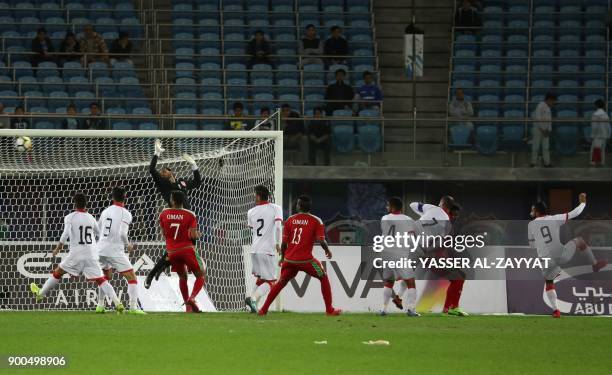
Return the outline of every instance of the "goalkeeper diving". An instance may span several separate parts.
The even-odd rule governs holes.
[[[182,156],[185,161],[190,164],[193,171],[193,178],[189,179],[181,178],[177,178],[173,172],[168,166],[163,166],[158,172],[157,167],[157,162],[165,150],[162,146],[161,140],[157,139],[154,145],[154,155],[151,161],[149,169],[151,175],[159,192],[166,203],[167,207],[170,207],[170,196],[172,191],[181,191],[188,197],[188,191],[198,188],[202,184],[202,179],[196,162],[191,156],[185,153]],[[147,276],[144,287],[148,289],[152,283],[153,277],[157,280],[163,271],[171,265],[165,252],[157,261],[154,267]],[[184,203],[184,208],[190,209],[189,200],[187,197]]]

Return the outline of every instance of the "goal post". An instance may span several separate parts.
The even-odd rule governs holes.
[[[164,250],[158,222],[159,213],[166,205],[155,186],[149,170],[154,151],[154,139],[161,139],[165,151],[158,161],[157,168],[168,166],[177,178],[191,179],[193,175],[191,167],[181,156],[186,152],[195,159],[202,177],[202,185],[188,192],[191,209],[197,214],[202,237],[196,246],[206,265],[207,295],[212,303],[209,309],[219,311],[244,311],[244,299],[250,283],[247,252],[251,234],[246,223],[246,213],[253,205],[253,188],[260,183],[269,187],[274,202],[282,206],[283,192],[283,139],[281,131],[140,131],[0,129],[0,309],[26,310],[39,309],[95,309],[97,287],[81,278],[70,280],[68,276],[42,303],[35,304],[28,287],[31,282],[42,283],[67,252],[63,251],[57,259],[52,258],[51,251],[61,234],[64,216],[72,210],[72,196],[79,190],[88,196],[88,209],[96,218],[110,203],[110,192],[114,186],[121,185],[127,189],[126,208],[131,211],[134,219],[130,229],[130,240],[138,245],[130,257],[139,278],[141,303],[149,310],[168,311],[182,310],[176,283],[164,276],[147,291],[142,287],[145,275]],[[127,301],[127,283],[115,274],[112,282],[123,300]],[[24,137],[31,138],[31,149],[23,152],[23,147],[17,147],[15,140]]]

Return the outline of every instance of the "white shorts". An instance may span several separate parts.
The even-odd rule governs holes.
[[[78,258],[73,256],[69,254],[66,258],[63,259],[59,266],[61,269],[74,276],[78,276],[82,274],[89,280],[95,279],[103,277],[103,273],[101,269],[100,265],[97,259],[91,258]]]
[[[576,249],[576,242],[573,240],[571,240],[563,246],[559,248],[550,251],[549,254],[550,259],[548,263],[548,267],[542,269],[542,273],[546,281],[547,280],[553,280],[561,273],[562,269],[561,267],[571,260],[575,253]]]
[[[396,268],[384,267],[382,270],[382,277],[383,281],[391,281],[404,280],[417,277],[414,269],[406,267],[407,268]],[[396,250],[388,249],[390,250],[383,250],[381,258],[384,261],[396,261],[404,259],[415,259],[416,257],[415,252],[405,252],[403,251],[399,252]]]
[[[253,275],[258,277],[263,280],[272,281],[277,279],[276,274],[276,258],[274,255],[255,253],[251,253],[252,273]]]
[[[133,270],[133,267],[126,253],[120,253],[113,256],[107,256],[99,255],[99,261],[100,265],[103,270],[113,269],[120,273]]]

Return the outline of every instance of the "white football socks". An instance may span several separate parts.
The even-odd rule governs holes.
[[[270,285],[268,282],[264,282],[264,283],[258,286],[255,290],[252,296],[252,299],[254,299],[256,303],[262,298],[262,297],[267,295],[271,289]]]
[[[115,305],[116,306],[120,304],[122,302],[120,302],[114,289],[110,284],[109,282],[105,282],[99,286],[100,290],[102,291],[104,295],[110,298],[111,300]]]
[[[554,310],[558,310],[557,298],[557,294],[555,289],[549,289],[551,290],[547,290],[546,293],[548,299],[553,309]]]
[[[417,293],[416,288],[407,288],[406,295],[405,293],[406,308],[411,311],[415,312],[416,308]]]
[[[44,284],[41,291],[41,296],[45,296],[47,293],[58,285],[60,280],[58,279],[52,274],[47,280]]]
[[[382,311],[387,312],[388,306],[390,301],[391,301],[393,293],[393,289],[385,286],[383,289],[383,307]]]
[[[134,310],[139,309],[138,304],[138,290],[137,283],[128,283],[128,291],[130,307],[130,310]]]
[[[595,265],[597,262],[597,261],[590,247],[591,246],[587,246],[585,250],[583,250],[584,253],[587,257],[588,258],[591,265]]]

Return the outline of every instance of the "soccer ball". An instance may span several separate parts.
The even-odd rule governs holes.
[[[16,149],[20,152],[23,152],[28,151],[32,149],[32,142],[30,138],[25,136],[23,137],[19,137],[15,139],[14,145]]]

